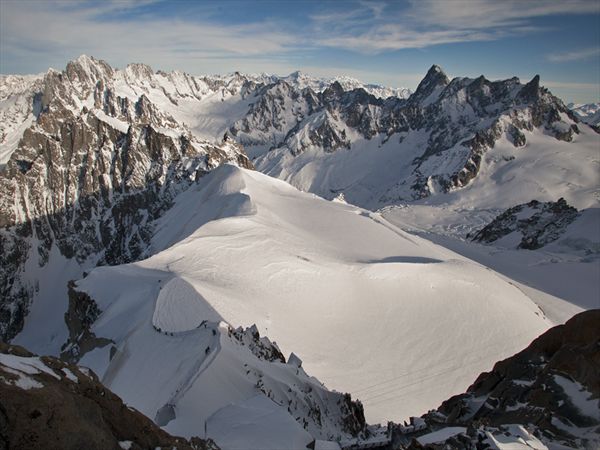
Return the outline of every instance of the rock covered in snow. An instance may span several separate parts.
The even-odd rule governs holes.
[[[568,205],[563,197],[555,202],[540,202],[533,200],[528,203],[515,206],[506,210],[473,236],[466,236],[474,241],[488,243],[494,242],[499,245],[513,246],[517,242],[516,248],[534,250],[558,239],[565,230],[567,226],[575,220],[578,214],[577,209]]]
[[[413,94],[407,98],[392,97],[385,99],[374,96],[361,87],[349,91],[336,81],[320,93],[309,89],[297,92],[290,86],[288,96],[276,95],[268,89],[257,93],[258,100],[252,103],[247,115],[230,127],[231,133],[250,147],[258,170],[283,178],[302,189],[307,189],[329,198],[343,190],[351,202],[362,206],[375,207],[399,201],[409,201],[460,189],[470,184],[479,174],[487,154],[503,139],[517,148],[527,147],[529,134],[540,133],[560,141],[573,142],[580,131],[577,118],[561,101],[540,85],[539,75],[524,85],[516,78],[491,82],[484,77],[449,79],[439,66],[432,66]],[[340,149],[353,150],[351,155],[343,156],[336,154]],[[335,170],[336,176],[326,175]]]

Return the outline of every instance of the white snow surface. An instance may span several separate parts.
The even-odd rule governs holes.
[[[305,448],[314,438],[297,422],[287,412],[282,406],[278,405],[263,395],[258,395],[240,403],[225,407],[212,416],[207,425],[207,432],[223,450],[248,450],[252,449],[271,450],[292,450]]]
[[[444,441],[449,438],[458,434],[467,432],[465,427],[447,427],[421,436],[420,435],[417,439],[420,444],[423,445],[431,444]]]
[[[548,447],[545,445],[538,439],[521,425],[507,425],[507,432],[492,433],[486,430],[487,442],[492,450],[548,450]]]
[[[261,370],[266,380],[283,380],[286,387],[298,384],[296,367],[248,359],[243,347],[232,345],[220,325],[216,336],[211,332],[218,320],[235,326],[256,324],[260,333],[276,341],[285,355],[293,350],[303,361],[302,368],[332,389],[349,393],[364,402],[367,419],[370,423],[422,414],[453,394],[463,392],[482,371],[490,369],[496,361],[516,353],[552,325],[528,296],[492,271],[428,241],[402,231],[375,213],[301,192],[286,183],[255,172],[227,165],[220,167],[178,197],[173,208],[159,221],[152,248],[153,257],[125,266],[96,268],[76,286],[91,295],[103,312],[92,328],[96,335],[113,339],[118,352],[110,362],[104,349],[89,353],[80,363],[97,367],[103,382],[127,402],[152,418],[163,405],[175,404],[176,419],[169,422],[165,429],[178,435],[197,435],[211,415],[228,404],[240,404],[258,394],[254,382],[246,377],[244,363]],[[175,335],[159,334],[151,324],[158,319]],[[314,437],[330,440],[327,434],[308,429]],[[267,381],[274,393],[283,386],[275,381]],[[208,326],[192,327],[208,319]],[[172,308],[176,301],[184,307]]]

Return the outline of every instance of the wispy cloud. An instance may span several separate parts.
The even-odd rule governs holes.
[[[545,87],[552,88],[561,88],[581,90],[591,90],[596,92],[596,94],[600,94],[600,85],[596,83],[587,83],[571,82],[551,81],[547,81],[542,83]]]
[[[379,52],[412,48],[422,48],[435,45],[455,43],[498,40],[510,36],[517,36],[544,30],[532,23],[532,18],[562,14],[600,13],[600,2],[585,0],[565,0],[559,2],[555,0],[500,0],[409,0],[406,7],[400,9],[395,3],[379,4],[376,9],[369,3],[359,3],[357,7],[348,11],[325,13],[312,17],[316,27],[324,32],[317,37],[319,43],[326,46],[335,47],[364,52]]]
[[[586,60],[593,58],[597,58],[600,57],[600,47],[591,47],[593,48],[588,48],[563,52],[554,53],[546,55],[546,59],[552,62],[558,62],[556,63]]]
[[[298,38],[285,30],[279,24],[267,21],[223,25],[207,21],[142,16],[141,18],[115,19],[110,17],[115,11],[124,12],[133,10],[152,2],[115,1],[103,3],[82,1],[44,2],[24,1],[2,1],[1,41],[3,58],[18,54],[22,58],[56,58],[59,54],[63,60],[85,53],[104,58],[118,64],[130,63],[134,54],[137,61],[147,62],[163,68],[168,68],[185,58],[197,60],[230,58],[243,59],[269,55],[276,59],[278,55],[293,51],[299,43]]]
[[[429,25],[447,27],[457,30],[464,29],[475,29],[504,28],[509,30],[514,27],[518,27],[526,23],[532,18],[555,15],[594,13],[600,13],[600,4],[594,0],[526,0],[505,0],[501,1],[493,0],[409,0],[412,6],[409,14],[416,20]]]

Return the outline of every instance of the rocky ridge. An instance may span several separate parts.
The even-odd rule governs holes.
[[[349,91],[336,81],[321,92],[315,92],[309,86],[299,91],[294,89],[281,80],[260,92],[258,101],[253,103],[246,116],[233,124],[229,130],[243,145],[264,149],[256,153],[259,157],[254,161],[258,169],[275,176],[282,176],[297,170],[289,156],[296,157],[307,151],[331,153],[341,149],[361,148],[371,141],[378,148],[395,145],[407,160],[408,169],[389,185],[384,186],[375,204],[380,206],[398,201],[413,200],[462,188],[467,185],[478,175],[484,155],[502,138],[506,138],[516,149],[527,145],[526,132],[538,130],[558,140],[571,142],[579,132],[578,119],[561,101],[540,85],[539,75],[524,85],[516,78],[492,82],[482,76],[475,79],[463,78],[449,79],[439,66],[433,66],[409,98],[391,97],[384,99],[375,96],[360,87]],[[335,196],[340,190],[328,190],[327,180],[317,180],[310,185],[312,190],[324,196]],[[365,174],[353,173],[348,175],[349,180]],[[372,159],[381,157],[374,152]]]

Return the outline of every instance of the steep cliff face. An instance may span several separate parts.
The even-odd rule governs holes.
[[[160,112],[144,93],[135,101],[115,95],[114,84],[115,72],[105,63],[88,57],[69,63],[63,73],[51,71],[44,77],[40,111],[32,125],[25,129],[18,145],[0,175],[0,247],[1,251],[0,288],[0,337],[8,341],[19,332],[36,289],[36,281],[22,277],[26,263],[41,267],[46,265],[53,246],[67,259],[75,259],[83,268],[101,264],[117,264],[135,260],[143,256],[150,238],[153,221],[169,208],[173,198],[206,173],[225,162],[252,167],[242,148],[230,140],[215,144],[199,140],[183,125],[166,113]]]

